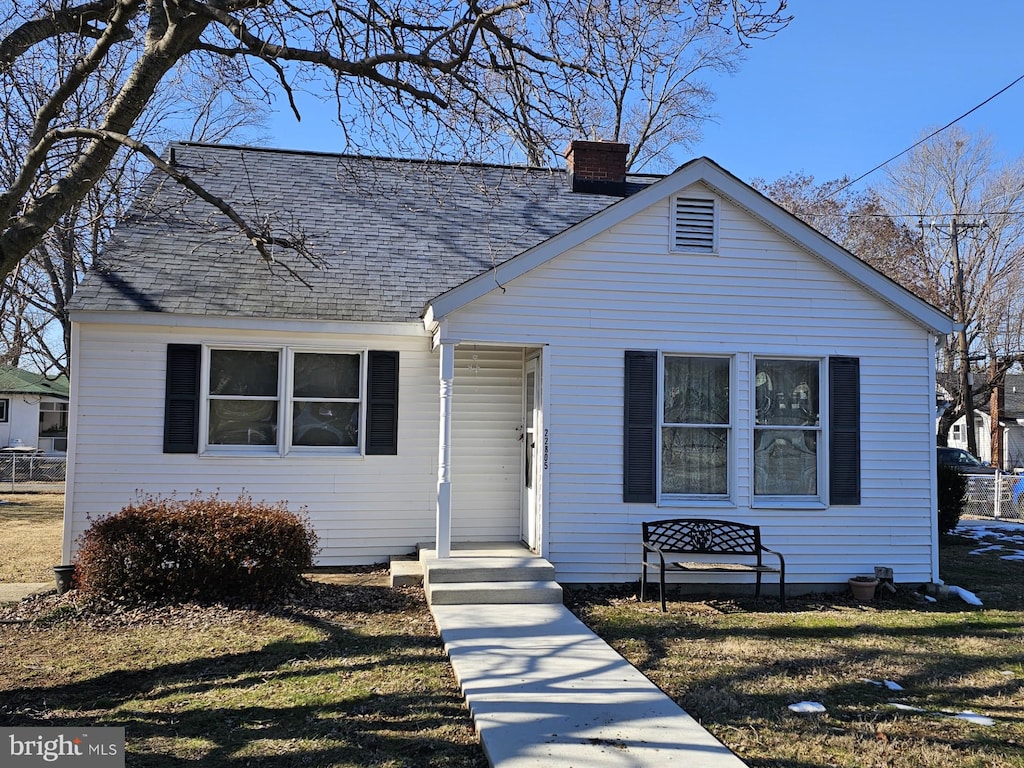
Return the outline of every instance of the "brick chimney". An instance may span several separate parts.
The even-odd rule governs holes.
[[[605,141],[574,140],[564,152],[567,162],[568,177],[571,189],[575,192],[621,196],[625,196],[626,160],[629,149],[629,144]]]

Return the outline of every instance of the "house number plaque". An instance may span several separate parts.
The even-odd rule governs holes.
[[[549,444],[549,431],[546,427],[544,430],[543,447],[543,469],[546,470],[548,469]]]

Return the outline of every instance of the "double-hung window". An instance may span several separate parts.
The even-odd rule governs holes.
[[[820,390],[821,364],[819,360],[755,358],[754,401],[755,414],[754,433],[754,495],[760,496],[810,497],[819,495],[819,447],[822,428],[820,414],[821,394]]]
[[[289,349],[229,349],[211,348],[209,352],[206,445],[213,452],[241,451],[263,453],[332,449],[342,452],[355,452],[359,449],[362,394],[362,355],[358,353],[312,352]]]
[[[680,504],[695,500],[715,503],[741,500],[736,494],[751,490],[754,504],[787,506],[858,505],[861,501],[860,418],[860,359],[837,355],[826,358],[706,356],[671,354],[650,350],[626,350],[624,360],[623,501],[627,503],[657,503]],[[732,403],[732,391],[750,392],[741,405]],[[744,439],[737,445],[736,435],[752,437],[749,453]],[[751,360],[751,367],[734,365],[735,359]]]
[[[726,497],[729,493],[731,417],[730,391],[731,359],[727,357],[711,357],[664,355],[663,360],[661,437],[661,496],[685,496]]]

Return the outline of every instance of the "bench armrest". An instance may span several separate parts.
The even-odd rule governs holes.
[[[780,566],[780,570],[783,574],[785,571],[785,565],[783,555],[779,552],[766,547],[762,544],[760,547],[761,551],[769,553],[774,555],[778,558]]]

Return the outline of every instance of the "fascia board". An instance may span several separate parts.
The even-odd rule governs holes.
[[[170,313],[138,312],[122,310],[111,311],[97,310],[77,310],[70,313],[70,318],[74,324],[112,324],[130,326],[146,326],[168,328],[208,330],[281,331],[300,333],[328,333],[342,335],[429,337],[429,333],[418,319],[404,322],[377,322],[306,320],[289,318],[262,318],[209,315],[190,315]]]

